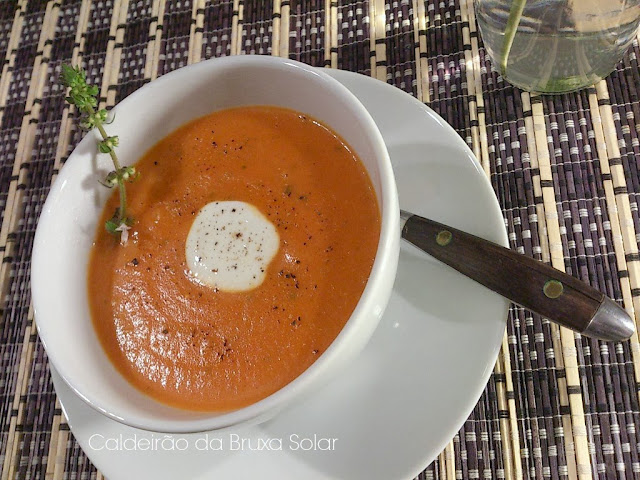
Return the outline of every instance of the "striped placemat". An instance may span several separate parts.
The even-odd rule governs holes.
[[[280,55],[315,65],[360,72],[388,82],[429,104],[459,132],[480,160],[501,204],[512,248],[573,274],[619,301],[638,320],[640,308],[640,217],[637,209],[640,192],[640,78],[638,41],[610,77],[589,89],[574,94],[551,97],[531,95],[509,86],[492,68],[477,32],[471,0],[426,1],[234,0],[3,0],[0,4],[0,57],[3,61],[0,82],[0,347],[0,445],[1,479],[102,478],[75,441],[56,400],[43,347],[37,337],[30,300],[30,256],[37,219],[53,178],[81,137],[57,81],[61,62],[83,63],[90,81],[100,86],[101,103],[109,108],[148,81],[179,67],[216,56],[239,54]],[[640,348],[637,335],[625,343],[606,343],[584,338],[513,306],[496,368],[475,410],[436,461],[419,478],[467,479],[492,478],[640,478],[639,396]]]

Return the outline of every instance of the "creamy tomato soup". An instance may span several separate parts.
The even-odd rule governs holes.
[[[102,227],[117,205],[117,193],[110,198],[101,220],[89,264],[88,283],[91,313],[98,336],[111,361],[134,386],[163,403],[192,410],[225,411],[246,406],[268,396],[296,378],[322,354],[340,332],[358,302],[372,268],[380,232],[380,214],[374,190],[361,161],[334,132],[313,119],[289,110],[273,107],[243,107],[216,112],[185,125],[155,145],[136,165],[143,176],[128,187],[129,208],[136,222],[124,247]],[[234,261],[246,250],[257,260],[262,250],[248,248],[252,230],[236,230],[231,216],[227,238],[220,231],[223,221],[211,222],[206,215],[219,214],[225,205],[240,205],[263,223],[255,228],[274,241],[260,266],[254,263],[253,284],[221,289],[214,271],[220,268],[233,269]],[[198,227],[203,238],[209,238],[206,228],[218,229],[219,241],[229,243],[228,258],[224,249],[207,257],[187,246]],[[213,273],[205,279],[195,271],[202,265]]]

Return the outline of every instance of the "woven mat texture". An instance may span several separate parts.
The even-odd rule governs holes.
[[[44,350],[36,332],[30,295],[30,259],[37,219],[53,179],[83,134],[76,127],[57,80],[61,62],[83,63],[91,82],[100,87],[101,103],[109,108],[146,83],[174,69],[212,57],[239,54],[279,55],[314,65],[355,71],[381,79],[425,102],[450,123],[476,154],[493,186],[503,211],[511,248],[562,269],[592,285],[623,304],[636,320],[640,320],[640,218],[637,206],[640,189],[640,77],[638,40],[611,76],[588,90],[556,97],[530,95],[507,84],[493,69],[478,35],[471,0],[260,1],[256,0],[1,0],[0,5],[0,253],[0,479],[96,479],[103,478],[76,443],[57,402]],[[474,411],[440,456],[418,477],[422,479],[536,478],[640,478],[640,410],[639,405],[640,347],[637,335],[623,343],[607,343],[580,337],[514,305],[510,310],[505,337],[495,369]]]

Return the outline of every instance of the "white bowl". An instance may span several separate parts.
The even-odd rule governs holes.
[[[378,198],[382,219],[378,248],[370,278],[354,312],[338,336],[322,356],[295,380],[263,400],[238,410],[222,413],[207,413],[176,409],[157,402],[139,391],[120,375],[105,354],[90,320],[87,293],[87,269],[89,254],[102,208],[111,191],[99,185],[98,180],[112,168],[108,156],[96,154],[96,134],[92,133],[82,140],[61,170],[44,205],[36,233],[32,259],[32,294],[38,331],[51,362],[68,385],[92,407],[114,419],[131,426],[158,432],[184,433],[211,430],[249,422],[254,423],[271,417],[303,393],[308,392],[341,371],[362,349],[376,328],[388,301],[396,273],[399,251],[399,207],[394,177],[384,142],[372,118],[356,98],[338,82],[319,70],[294,61],[264,56],[239,56],[210,60],[177,70],[141,88],[114,108],[115,120],[107,130],[120,136],[119,156],[123,164],[134,164],[143,153],[172,131],[191,120],[220,109],[244,105],[274,105],[293,109],[311,115],[337,131],[357,153],[368,171]]]

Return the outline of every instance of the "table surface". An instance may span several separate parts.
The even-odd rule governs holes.
[[[38,217],[52,180],[83,134],[76,127],[56,78],[62,62],[83,63],[92,82],[100,87],[101,102],[109,108],[142,85],[174,69],[215,56],[239,54],[280,55],[314,65],[351,70],[386,81],[425,102],[451,124],[474,151],[490,180],[503,211],[511,248],[573,274],[622,303],[637,322],[640,317],[640,218],[637,204],[640,193],[640,80],[638,39],[613,74],[592,88],[562,96],[534,96],[508,85],[493,69],[478,35],[471,0],[427,1],[232,0],[228,1],[181,0],[5,0],[0,3],[0,59],[4,59],[0,81],[0,310],[0,445],[1,479],[103,478],[76,443],[57,402],[44,349],[37,335],[30,300],[30,256]],[[429,465],[419,478],[631,478],[640,474],[640,412],[639,403],[640,351],[637,334],[628,342],[608,343],[580,337],[514,305],[510,310],[502,349],[490,381],[472,414],[436,461]]]

